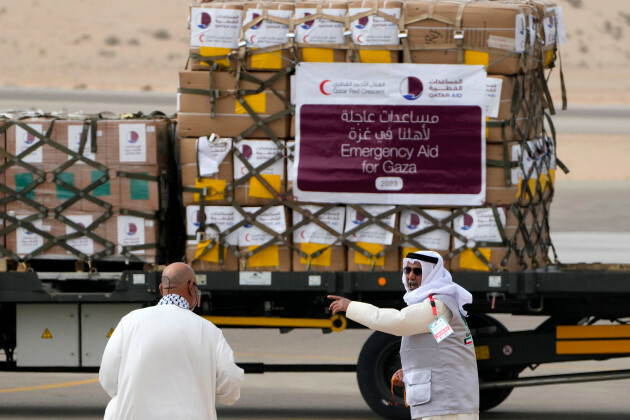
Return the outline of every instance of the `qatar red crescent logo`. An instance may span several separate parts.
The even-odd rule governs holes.
[[[324,95],[331,95],[330,87],[327,85],[332,82],[330,81],[332,80],[325,80],[321,82],[319,88],[320,92]]]
[[[201,12],[203,13],[198,14],[196,18],[196,22],[195,22],[198,28],[203,29],[207,29],[210,25],[212,20],[211,15],[206,12]]]

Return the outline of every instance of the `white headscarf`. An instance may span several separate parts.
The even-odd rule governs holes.
[[[450,273],[444,268],[443,259],[437,252],[429,251],[420,251],[415,253],[409,253],[403,261],[403,268],[415,262],[420,262],[422,269],[422,281],[420,286],[413,291],[409,291],[404,272],[402,278],[403,284],[407,292],[404,296],[404,301],[409,305],[420,303],[429,297],[429,295],[448,295],[457,302],[460,313],[465,317],[467,313],[462,306],[472,302],[472,296],[467,290],[453,282]]]

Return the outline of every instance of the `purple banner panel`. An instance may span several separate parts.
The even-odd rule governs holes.
[[[297,171],[298,188],[302,191],[341,193],[364,193],[443,194],[477,194],[481,192],[483,179],[482,142],[482,109],[478,106],[321,105],[303,105],[300,109],[300,128],[299,165]]]

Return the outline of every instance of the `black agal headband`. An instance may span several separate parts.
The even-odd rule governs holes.
[[[430,263],[437,264],[439,260],[438,258],[421,254],[417,253],[407,253],[406,258],[424,261]]]

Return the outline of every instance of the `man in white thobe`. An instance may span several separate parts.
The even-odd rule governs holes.
[[[443,259],[437,252],[422,251],[409,254],[403,260],[403,284],[407,292],[402,299],[409,305],[402,310],[378,308],[372,305],[332,295],[327,296],[333,300],[330,306],[332,313],[345,312],[347,317],[369,328],[402,337],[400,351],[402,368],[392,378],[394,386],[405,386],[407,403],[410,407],[411,419],[450,420],[479,420],[479,391],[477,367],[472,337],[465,320],[466,312],[462,306],[472,301],[472,294],[453,282],[450,273],[443,267]]]
[[[199,302],[199,291],[194,272],[190,266],[182,263],[174,263],[164,269],[160,286],[162,298],[157,306],[136,310],[123,317],[110,338],[103,355],[99,376],[100,384],[112,398],[105,411],[105,419],[216,419],[215,402],[230,405],[239,400],[244,371],[235,364],[232,350],[217,327],[210,322],[192,312]]]

